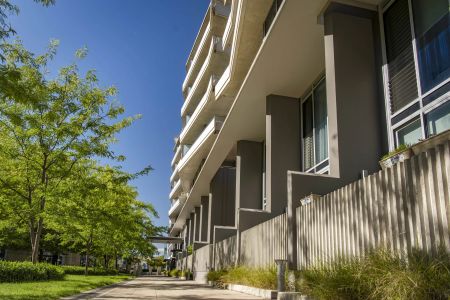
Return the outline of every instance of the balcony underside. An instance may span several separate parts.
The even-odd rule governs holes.
[[[226,115],[228,111],[232,101],[215,101],[214,93],[214,89],[212,81],[211,81],[202,99],[196,108],[191,117],[186,125],[183,129],[180,135],[180,142],[184,144],[191,144],[195,142],[195,138],[199,136],[199,135],[214,115]]]
[[[180,174],[180,177],[184,180],[188,179],[192,179],[194,175],[197,171],[203,159],[205,159],[209,152],[218,132],[219,132],[222,125],[223,118],[215,117],[210,122],[199,136],[186,154],[180,162],[178,166]]]
[[[181,182],[179,179],[173,187],[170,193],[169,198],[171,199],[175,199],[179,197],[182,191]]]
[[[216,51],[213,43],[211,43],[209,53],[204,62],[190,90],[182,107],[181,112],[181,118],[190,112],[193,112],[200,101],[205,92],[212,77],[216,77],[223,73],[228,64],[229,60],[229,56],[226,52]]]
[[[168,214],[169,218],[173,219],[174,218],[175,218],[180,211],[184,203],[185,202],[180,199],[177,199],[173,205],[171,207]]]
[[[223,33],[225,27],[226,21],[223,17],[215,16],[209,23],[207,27],[199,44],[199,48],[197,49],[195,54],[192,59],[189,69],[187,71],[186,77],[183,83],[182,87],[182,91],[185,91],[188,86],[192,85],[199,72],[201,67],[205,61],[209,53],[210,46],[212,42],[215,37],[221,37]]]

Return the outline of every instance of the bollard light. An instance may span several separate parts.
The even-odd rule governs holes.
[[[283,259],[276,259],[275,262],[277,266],[277,291],[280,292],[284,292],[286,289],[285,278],[285,274],[287,262],[287,260]]]

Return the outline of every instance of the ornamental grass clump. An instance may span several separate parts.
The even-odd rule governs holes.
[[[330,263],[322,263],[302,271],[297,284],[298,290],[317,299],[365,299],[382,300],[395,299],[399,300],[420,299],[450,299],[450,253],[442,247],[438,252],[432,255],[415,249],[411,254],[399,254],[383,249],[372,252],[362,258],[340,259]]]
[[[207,277],[207,281],[212,283],[215,286],[220,288],[224,288],[225,286],[224,277],[227,273],[227,270],[212,270],[208,272]]]
[[[63,269],[61,267],[45,263],[38,263],[34,264],[30,262],[20,262],[0,261],[0,282],[15,282],[38,281],[55,280],[59,280],[63,279],[65,274]]]
[[[208,272],[208,281],[213,281],[218,286],[223,286],[226,284],[236,284],[249,286],[264,289],[268,289],[272,290],[276,289],[277,285],[276,269],[271,267],[265,268],[251,268],[243,266],[238,266],[240,267],[230,268],[226,270],[212,271]]]

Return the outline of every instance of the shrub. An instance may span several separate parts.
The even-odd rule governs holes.
[[[277,277],[275,268],[250,268],[242,266],[238,266],[240,267],[231,268],[227,270],[211,271],[207,274],[208,281],[212,281],[219,287],[225,284],[239,284],[264,289],[268,289],[272,290],[277,288]]]
[[[207,281],[208,281],[212,282],[214,286],[221,288],[223,288],[225,283],[224,282],[224,277],[227,273],[227,270],[222,270],[214,271],[216,270],[212,270],[208,272],[207,277]]]
[[[118,271],[114,269],[94,268],[89,267],[88,270],[88,275],[117,275]],[[76,275],[84,275],[85,273],[85,267],[83,266],[62,266],[63,271],[64,270],[65,274]]]
[[[60,267],[53,265],[45,263],[40,263],[34,264],[30,262],[20,262],[0,261],[0,282],[13,282],[36,281],[55,280],[59,280],[64,278],[64,270]]]
[[[392,151],[388,152],[388,153],[381,157],[381,160],[385,160],[395,155],[404,151],[405,151],[410,148],[410,145],[402,144],[397,147],[397,148]]]
[[[422,251],[414,250],[410,255],[401,255],[382,249],[375,251],[360,259],[339,259],[334,262],[320,265],[302,271],[298,284],[299,290],[318,299],[370,299],[379,300],[396,299],[400,300],[413,299],[450,299],[450,255],[443,247],[436,255],[432,256]]]
[[[175,269],[174,269],[170,271],[169,274],[170,277],[180,277],[181,273],[181,270]]]

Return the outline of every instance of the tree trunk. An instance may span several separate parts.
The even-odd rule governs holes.
[[[43,217],[41,216],[38,221],[36,229],[34,231],[34,221],[35,221],[34,217],[31,218],[30,223],[32,247],[32,263],[34,264],[39,261],[39,254],[41,237],[43,226]],[[45,192],[48,186],[47,169],[47,163],[48,155],[44,154],[44,161],[42,167],[41,182],[44,186],[44,195],[40,197],[39,206],[39,213],[42,213],[44,211],[46,202]],[[30,198],[29,204],[32,205],[31,196]]]
[[[90,251],[86,250],[85,259],[85,271],[84,275],[87,276],[88,274],[89,257],[89,252]]]
[[[104,255],[104,269],[108,269],[109,267],[109,263],[110,259],[109,255]]]
[[[115,255],[115,269],[118,270],[118,256],[116,252]]]
[[[36,230],[34,230],[31,225],[30,227],[31,233],[32,255],[31,259],[33,264],[38,263],[39,261],[39,257],[40,243],[43,225],[43,218],[41,217],[40,216],[37,226]]]

